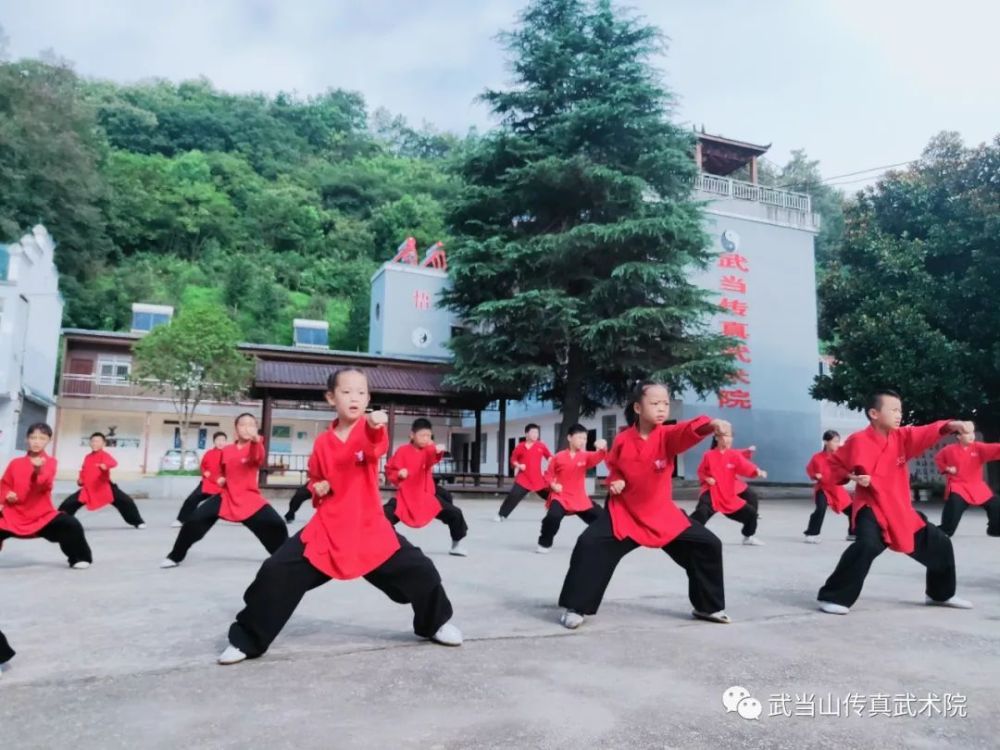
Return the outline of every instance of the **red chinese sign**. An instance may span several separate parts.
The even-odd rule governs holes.
[[[730,408],[751,409],[751,396],[748,390],[740,389],[724,389],[719,391],[719,404],[720,408]]]
[[[735,269],[745,273],[749,273],[748,259],[737,253],[725,253],[720,256],[719,265],[722,268]]]
[[[722,335],[745,339],[749,339],[749,328],[747,323],[731,321],[722,321]]]
[[[728,292],[736,292],[744,295],[747,291],[747,286],[745,280],[739,277],[732,275],[723,275],[720,281],[720,290]]]
[[[717,267],[725,272],[720,274],[718,289],[725,294],[718,305],[724,316],[721,321],[721,331],[723,335],[747,342],[750,340],[749,303],[743,298],[747,293],[747,276],[750,271],[750,260],[737,251],[738,236],[727,231],[723,237],[723,243],[728,251],[719,256]],[[718,390],[718,404],[721,409],[752,409],[752,399],[749,387],[751,382],[750,372],[741,366],[731,380],[733,387]],[[728,350],[737,362],[745,364],[752,363],[749,343],[742,343]]]
[[[414,292],[413,297],[415,308],[419,310],[427,310],[431,309],[431,297],[428,292],[419,290]]]

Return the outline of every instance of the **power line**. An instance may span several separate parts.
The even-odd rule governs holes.
[[[898,163],[880,166],[844,174],[827,177],[822,180],[822,182],[827,182],[841,178],[864,174],[877,171],[890,169],[896,167],[909,165],[915,163],[919,159],[912,159],[907,161]]]
[[[819,180],[819,184],[826,184],[830,186],[845,185],[868,180],[875,178],[872,176],[868,176],[853,180],[837,183],[832,183],[831,181],[858,175],[866,175],[870,173],[882,171],[896,167],[905,166],[915,163],[919,159],[913,159],[908,161],[892,164],[879,166],[857,171],[823,178]],[[778,188],[786,188],[794,185],[797,183],[785,183],[775,186]]]
[[[840,187],[869,181],[878,177],[878,175],[869,176],[833,183],[828,183],[827,187]]]

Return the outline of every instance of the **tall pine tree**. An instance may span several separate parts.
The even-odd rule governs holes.
[[[608,0],[536,0],[523,12],[518,29],[501,37],[513,59],[514,88],[483,94],[503,125],[468,156],[463,169],[467,186],[449,218],[458,236],[449,256],[453,286],[443,301],[467,323],[466,333],[453,337],[456,385],[484,391],[530,394],[554,401],[561,408],[564,428],[603,405],[622,402],[633,380],[653,375],[677,388],[690,385],[702,394],[722,385],[734,372],[726,338],[709,333],[708,317],[718,310],[707,294],[687,280],[692,271],[711,262],[700,206],[692,197],[694,137],[669,121],[672,99],[649,60],[664,49],[659,31],[615,10]]]

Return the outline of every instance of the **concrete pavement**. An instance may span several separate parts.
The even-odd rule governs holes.
[[[179,501],[141,500],[148,530],[126,528],[112,508],[81,514],[96,561],[87,572],[67,569],[57,547],[41,540],[9,540],[0,554],[0,625],[18,653],[0,681],[0,743],[11,748],[387,748],[865,748],[869,747],[994,748],[1000,723],[995,707],[1000,703],[1000,592],[997,585],[1000,539],[986,538],[983,512],[967,511],[955,540],[960,594],[976,602],[971,612],[923,606],[923,568],[903,555],[887,552],[876,561],[861,600],[847,618],[816,613],[814,595],[844,548],[845,518],[828,513],[822,545],[801,543],[811,503],[804,497],[761,502],[760,549],[741,546],[738,525],[718,515],[708,524],[725,542],[727,608],[735,623],[727,626],[691,621],[684,573],[659,551],[637,550],[621,563],[601,611],[574,633],[560,628],[555,603],[573,543],[583,525],[568,517],[550,556],[533,555],[543,505],[526,501],[505,524],[493,523],[494,501],[460,501],[470,522],[469,559],[449,557],[447,529],[441,524],[402,532],[431,555],[441,572],[467,642],[457,650],[421,642],[410,633],[410,612],[362,581],[330,583],[308,594],[290,624],[263,658],[231,667],[214,665],[243,592],[266,553],[243,526],[219,523],[176,570],[157,569],[177,530],[168,527]],[[725,711],[721,694],[732,685],[744,686],[763,706],[757,722]]]

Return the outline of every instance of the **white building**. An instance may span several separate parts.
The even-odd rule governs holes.
[[[408,439],[410,422],[417,416],[434,416],[438,438],[469,464],[468,453],[474,441],[473,431],[462,424],[463,409],[480,405],[452,404],[454,397],[439,387],[446,365],[401,358],[332,351],[326,347],[327,329],[325,321],[294,320],[294,346],[242,344],[240,350],[255,361],[255,377],[249,395],[239,403],[203,402],[182,441],[178,416],[170,397],[159,392],[152,384],[132,380],[133,346],[152,328],[170,322],[172,308],[135,304],[131,332],[119,332],[64,329],[61,374],[53,451],[60,463],[60,479],[73,479],[88,449],[90,433],[100,431],[107,435],[109,449],[118,460],[117,478],[134,479],[176,469],[182,442],[189,454],[184,460],[188,469],[212,443],[212,433],[222,430],[232,437],[234,417],[245,411],[257,415],[268,441],[267,483],[275,485],[297,485],[303,481],[303,472],[315,438],[326,429],[334,413],[322,399],[329,373],[346,366],[362,368],[368,375],[374,403],[390,412],[391,443],[397,446]]]
[[[0,457],[5,463],[24,446],[23,435],[28,425],[37,421],[47,421],[55,404],[54,391],[59,345],[59,334],[64,305],[58,284],[58,273],[54,263],[55,243],[45,228],[38,224],[16,244],[0,245],[0,364],[0,452]]]

